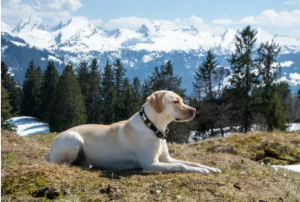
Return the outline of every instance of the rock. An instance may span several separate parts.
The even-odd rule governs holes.
[[[239,183],[236,183],[233,185],[236,189],[241,190],[241,185],[240,187]]]
[[[64,191],[63,189],[63,194],[65,195],[69,195],[71,193],[69,189],[65,189]]]
[[[122,190],[120,190],[117,186],[116,188],[111,186],[112,185],[108,185],[108,187],[106,188],[101,189],[100,192],[100,193],[105,194],[107,194],[111,200],[114,199],[116,199],[124,197],[124,194]]]
[[[60,191],[56,188],[54,187],[50,187],[44,186],[46,187],[43,187],[34,191],[32,194],[33,197],[45,197],[45,196],[49,199],[53,199],[59,196],[60,195]]]

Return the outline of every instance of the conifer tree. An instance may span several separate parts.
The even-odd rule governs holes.
[[[88,80],[89,86],[87,89],[87,96],[86,94],[87,99],[87,103],[86,107],[87,113],[88,123],[100,123],[100,109],[101,105],[100,90],[100,74],[98,65],[98,61],[95,59],[93,59],[91,64],[89,68],[90,70],[89,74],[88,75]]]
[[[40,107],[41,100],[40,99],[40,91],[42,84],[43,78],[42,71],[40,67],[35,67],[33,60],[31,60],[25,74],[25,79],[23,83],[23,93],[22,108],[22,112],[24,115],[31,116],[39,118],[41,118]]]
[[[124,81],[124,85],[123,83],[124,90],[123,97],[124,107],[121,112],[122,112],[121,120],[125,120],[131,117],[136,111],[134,111],[135,109],[135,102],[133,94],[131,88],[130,82],[128,78],[125,78]]]
[[[127,70],[125,68],[120,59],[117,59],[113,69],[114,73],[114,88],[116,97],[115,104],[114,109],[115,107],[115,121],[119,121],[123,120],[122,109],[124,109],[125,106],[123,101],[124,87],[124,78]]]
[[[9,103],[9,95],[7,91],[4,87],[3,85],[4,81],[5,80],[1,79],[1,123],[2,125],[4,121],[11,117],[11,109],[12,109]]]
[[[287,124],[286,113],[283,106],[277,93],[276,92],[269,104],[269,105],[264,106],[269,109],[266,110],[267,130],[269,131],[273,131],[275,129],[286,130],[288,126]]]
[[[285,129],[287,128],[282,126],[286,124],[286,119],[285,117],[286,115],[285,108],[280,105],[284,104],[280,101],[280,97],[276,91],[276,87],[277,86],[273,85],[275,80],[279,78],[281,69],[280,64],[275,65],[280,49],[279,45],[273,42],[269,44],[268,42],[264,44],[261,44],[258,50],[259,59],[259,68],[263,83],[261,100],[261,107],[260,111],[264,116],[266,120],[267,129],[272,130],[275,128]],[[270,99],[276,109],[270,107]]]
[[[4,62],[2,60],[1,63],[1,77],[3,80],[3,85],[4,87],[7,91],[9,96],[8,100],[11,107],[11,112],[12,116],[17,116],[20,114],[21,110],[22,95],[22,91],[20,87],[19,86],[18,82],[16,82],[13,76],[8,72],[8,68]]]
[[[184,97],[186,89],[181,88],[182,78],[176,75],[176,77],[173,73],[173,66],[171,62],[172,61],[167,61],[166,65],[161,65],[160,69],[157,68],[159,67],[155,67],[154,71],[150,77],[149,78],[149,82],[151,85],[151,91],[154,92],[160,90],[168,90],[173,91],[183,97]]]
[[[49,61],[47,66],[47,70],[46,68],[43,79],[43,84],[42,84],[40,96],[41,100],[40,110],[41,114],[41,119],[46,122],[49,122],[50,118],[51,109],[53,108],[52,106],[55,95],[55,91],[59,80],[59,75],[57,71],[53,61]]]
[[[127,70],[125,68],[120,59],[117,59],[113,69],[114,73],[114,82],[116,93],[117,96],[121,96],[123,92],[123,90],[124,78]]]
[[[138,77],[134,77],[133,80],[131,89],[133,97],[134,108],[134,112],[136,112],[140,110],[142,104],[146,101],[142,100],[142,88],[140,80]]]
[[[150,86],[152,92],[158,91],[159,90],[163,90],[165,86],[164,83],[162,71],[163,70],[159,71],[159,70],[157,66],[156,66],[153,73],[152,72],[152,76],[149,77],[149,82],[151,86],[151,88]]]
[[[104,69],[104,73],[102,77],[102,89],[103,111],[103,123],[106,124],[111,124],[111,123],[115,122],[115,110],[116,94],[114,88],[114,82],[113,71],[112,67],[107,60],[107,63]]]
[[[148,96],[151,95],[152,92],[151,87],[150,79],[145,79],[143,84],[142,85],[142,91],[141,95],[142,99],[142,103],[145,103]]]
[[[85,105],[87,109],[88,101],[87,96],[89,85],[89,78],[88,63],[85,61],[84,61],[80,63],[78,68],[77,69],[77,76],[79,83],[81,87],[81,91],[85,101]]]
[[[272,85],[275,80],[279,78],[281,69],[280,64],[276,65],[275,66],[276,60],[276,56],[277,58],[281,48],[280,48],[278,44],[275,44],[273,41],[270,45],[268,41],[267,43],[263,44],[261,44],[259,50],[258,48],[259,59],[258,57],[259,63],[259,67],[260,75],[261,75],[264,86],[263,93],[263,100],[264,104],[272,99],[272,95],[274,94],[274,89]]]
[[[213,131],[217,117],[218,109],[216,99],[216,93],[213,92],[213,85],[217,82],[215,78],[218,78],[218,72],[216,68],[218,64],[215,58],[215,56],[210,49],[207,53],[206,57],[202,63],[196,71],[194,76],[195,82],[193,82],[194,90],[199,103],[201,102],[202,107],[198,106],[198,112],[200,111],[201,116],[198,118],[202,119],[202,122],[205,122],[207,127],[210,128],[210,135],[214,137],[214,131]]]
[[[49,124],[50,126],[50,130],[53,131],[60,132],[72,127],[86,123],[86,111],[83,98],[81,91],[80,85],[74,73],[73,66],[67,65],[59,79],[59,81],[55,93],[55,95],[51,111]]]
[[[258,76],[254,71],[257,67],[256,61],[254,58],[254,45],[256,41],[256,36],[257,32],[254,30],[252,30],[250,26],[243,29],[240,36],[236,35],[236,44],[235,42],[236,49],[229,60],[230,65],[233,73],[230,82],[232,86],[232,103],[235,103],[234,111],[232,114],[231,119],[240,124],[241,124],[244,132],[248,132],[251,127],[252,115],[253,111],[251,109],[252,104],[251,97],[251,90],[253,90],[254,85],[258,83]]]

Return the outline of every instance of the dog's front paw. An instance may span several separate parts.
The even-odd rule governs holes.
[[[198,169],[198,173],[203,174],[209,174],[210,173],[208,169],[200,169],[202,168]]]
[[[212,172],[218,173],[222,173],[223,172],[219,169],[215,168],[209,168],[208,170]]]

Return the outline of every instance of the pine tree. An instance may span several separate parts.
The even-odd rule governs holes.
[[[4,87],[3,85],[4,81],[5,80],[1,79],[1,124],[3,124],[3,120],[4,121],[11,117],[11,109],[12,109],[9,103],[9,95],[7,91]]]
[[[164,83],[164,81],[162,71],[159,71],[158,67],[156,66],[153,73],[152,72],[152,76],[149,77],[149,82],[151,86],[150,87],[152,92],[158,91],[159,90],[163,90],[165,86]]]
[[[173,74],[173,66],[170,60],[168,61],[167,61],[166,65],[162,65],[161,68],[162,79],[163,78],[164,89],[168,90],[173,91],[179,95],[184,98],[186,89],[181,88],[182,78],[178,76]]]
[[[262,81],[264,85],[262,88],[261,98],[261,106],[260,111],[264,116],[266,120],[267,130],[273,130],[275,126],[275,128],[280,127],[280,129],[286,129],[286,128],[278,125],[278,122],[283,121],[282,125],[286,125],[286,119],[281,116],[286,114],[285,110],[283,106],[277,106],[278,104],[281,105],[282,103],[279,96],[276,92],[276,85],[273,85],[275,80],[279,78],[280,74],[281,68],[280,64],[275,65],[280,49],[279,45],[273,42],[269,44],[268,42],[264,44],[261,44],[258,50],[259,59],[259,66],[260,74],[262,78]],[[276,109],[270,108],[270,99]],[[276,118],[281,119],[276,121]],[[278,113],[280,114],[278,117]]]
[[[145,79],[143,84],[142,85],[142,91],[141,95],[142,99],[142,103],[145,103],[148,96],[152,94],[150,79]]]
[[[8,68],[4,62],[2,60],[1,62],[1,77],[3,80],[3,85],[6,90],[7,88],[7,91],[9,95],[9,103],[11,107],[11,112],[12,116],[17,116],[20,114],[21,110],[22,95],[22,91],[20,87],[19,86],[18,82],[16,82],[13,76],[8,72]]]
[[[125,68],[120,59],[117,59],[113,69],[114,73],[114,82],[116,93],[117,96],[121,96],[123,92],[123,88],[124,78],[127,70]]]
[[[80,87],[79,83],[74,73],[73,66],[67,65],[59,79],[59,81],[55,93],[55,95],[51,111],[49,124],[50,126],[50,130],[53,131],[60,132],[72,127],[86,123],[86,111],[83,98]]]
[[[86,94],[87,99],[87,103],[86,107],[88,120],[88,123],[100,123],[100,111],[101,103],[100,92],[101,94],[100,87],[100,74],[97,60],[93,59],[91,64],[89,68],[90,69],[90,73],[88,75],[88,80],[89,86],[87,89],[87,96]]]
[[[50,118],[51,109],[53,108],[52,106],[55,95],[55,91],[59,80],[59,75],[57,71],[53,61],[49,61],[47,66],[47,70],[46,68],[43,79],[43,84],[42,84],[40,96],[41,100],[40,110],[41,114],[41,119],[46,122],[49,122]]]
[[[77,69],[77,78],[81,87],[81,92],[84,98],[85,102],[85,106],[87,109],[88,104],[88,100],[87,95],[89,87],[89,78],[88,63],[85,61],[84,61],[80,63],[78,68]]]
[[[124,120],[124,116],[122,114],[122,108],[123,110],[125,106],[123,101],[124,87],[124,78],[127,70],[126,70],[124,66],[121,62],[120,59],[117,59],[113,69],[114,73],[114,85],[116,97],[115,100],[116,98],[114,109],[115,107],[115,121],[119,121]]]
[[[124,83],[123,85],[124,89],[123,98],[124,108],[121,110],[122,114],[121,118],[124,120],[129,118],[136,112],[134,108],[135,106],[134,97],[131,88],[130,82],[128,78],[126,78],[124,79]]]
[[[268,131],[272,131],[275,129],[286,130],[288,126],[287,125],[286,112],[283,107],[281,102],[280,98],[276,92],[275,94],[269,104],[270,105],[264,106],[269,109],[265,111],[268,113],[266,114],[267,124],[267,129]]]
[[[135,112],[139,111],[140,109],[142,104],[146,101],[142,100],[142,88],[140,80],[138,77],[134,77],[133,80],[131,90],[132,91],[134,107],[133,107]]]
[[[198,116],[202,122],[205,122],[207,127],[209,128],[211,132],[210,136],[214,136],[214,131],[213,131],[217,117],[216,115],[217,113],[216,94],[213,90],[213,85],[217,82],[215,78],[218,78],[216,67],[219,65],[215,59],[215,56],[210,49],[207,53],[206,57],[202,63],[196,71],[194,76],[195,82],[193,82],[194,90],[198,102],[202,101],[201,102],[202,107],[198,106],[198,112],[200,112],[200,116]]]
[[[256,62],[254,58],[254,45],[256,41],[256,36],[257,32],[254,30],[252,30],[250,26],[243,29],[240,36],[236,35],[236,44],[235,42],[236,49],[235,53],[231,57],[228,61],[229,61],[233,73],[230,82],[232,86],[232,93],[233,97],[232,103],[235,103],[235,108],[232,114],[231,119],[238,123],[238,124],[242,124],[243,131],[248,132],[251,127],[252,116],[251,105],[252,105],[251,98],[251,90],[253,90],[254,85],[259,83],[258,81],[258,77],[255,72],[257,68]]]
[[[104,124],[110,124],[114,122],[115,122],[115,110],[116,94],[114,88],[114,82],[112,66],[110,65],[108,61],[104,69],[104,73],[102,77],[102,90],[103,110],[103,120]]]
[[[280,48],[278,44],[275,44],[273,41],[270,45],[268,42],[264,44],[261,44],[259,50],[258,48],[259,60],[259,67],[260,75],[261,75],[264,86],[263,93],[263,97],[264,101],[270,101],[274,92],[274,88],[272,88],[272,85],[275,80],[279,78],[280,74],[281,68],[280,64],[276,65],[275,66],[276,60],[276,56],[277,58],[281,48]]]
[[[40,99],[40,91],[43,79],[42,71],[40,67],[35,67],[33,60],[31,60],[25,74],[25,79],[23,83],[23,93],[22,108],[22,112],[24,115],[31,116],[39,118],[41,118],[40,107],[41,100]]]

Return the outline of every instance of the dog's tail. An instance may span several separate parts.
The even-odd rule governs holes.
[[[48,154],[43,158],[43,162],[50,162],[50,152],[48,152]]]

